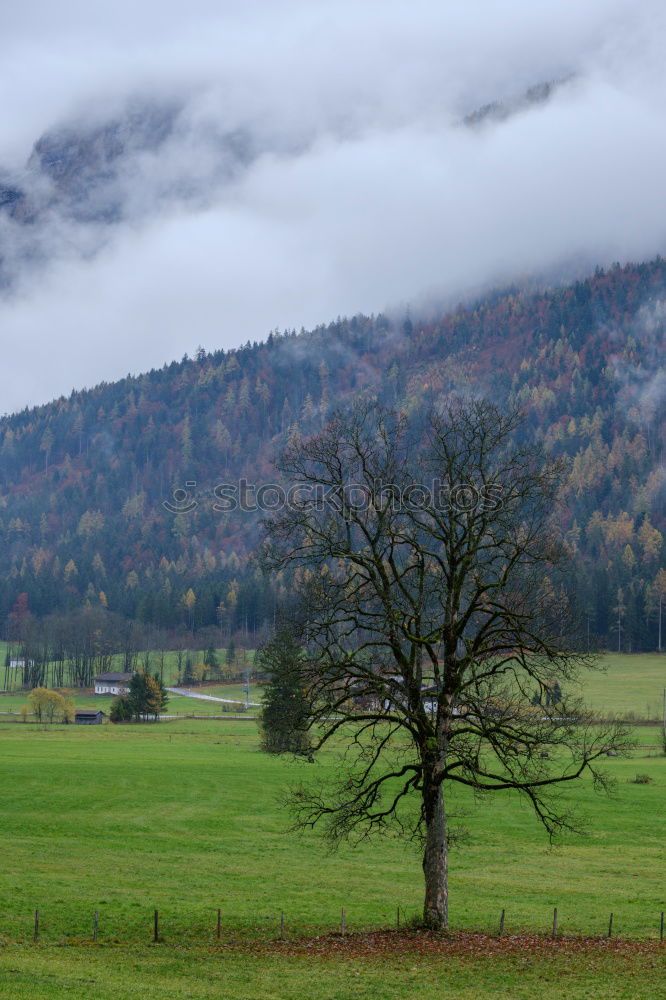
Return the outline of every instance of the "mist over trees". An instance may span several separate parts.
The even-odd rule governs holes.
[[[260,537],[260,510],[216,510],[216,485],[273,482],[272,456],[295,434],[307,435],[323,427],[335,408],[367,393],[389,406],[440,400],[470,390],[522,410],[527,417],[524,434],[548,454],[567,460],[566,503],[559,527],[575,551],[575,598],[586,619],[585,643],[626,651],[655,650],[663,633],[666,511],[664,468],[666,378],[663,371],[666,264],[660,260],[597,272],[586,281],[548,291],[515,288],[492,294],[466,307],[422,317],[356,317],[308,332],[278,334],[235,351],[198,354],[160,369],[81,392],[0,420],[0,617],[9,638],[17,617],[29,613],[36,620],[88,611],[184,638],[215,632],[217,645],[256,646],[272,627],[277,608],[294,593],[295,580],[287,573],[269,580],[252,559]],[[104,659],[104,651],[73,651],[74,673],[89,676],[88,661]]]

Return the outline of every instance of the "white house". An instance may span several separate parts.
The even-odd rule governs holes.
[[[109,672],[94,676],[94,682],[95,694],[112,695],[119,695],[126,694],[129,689],[129,684],[133,675],[132,673],[113,672]]]

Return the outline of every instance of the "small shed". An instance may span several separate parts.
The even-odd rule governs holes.
[[[80,725],[97,725],[102,724],[105,714],[102,710],[77,710],[75,713],[75,724]]]

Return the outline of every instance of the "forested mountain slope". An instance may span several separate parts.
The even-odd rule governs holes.
[[[271,335],[265,343],[195,357],[111,384],[104,384],[0,420],[0,553],[5,570],[0,581],[0,614],[4,620],[18,601],[38,617],[88,604],[165,628],[211,626],[256,633],[272,617],[276,595],[289,581],[268,585],[248,560],[260,536],[256,512],[216,512],[213,490],[220,483],[273,481],[272,459],[290,433],[314,431],[333,410],[359,392],[370,392],[386,403],[404,405],[421,398],[467,390],[525,408],[531,432],[547,450],[569,457],[568,506],[562,528],[577,548],[577,596],[594,636],[607,645],[629,649],[656,648],[659,587],[666,606],[666,554],[662,540],[666,527],[666,373],[664,369],[666,261],[657,261],[614,268],[573,285],[546,291],[504,290],[436,318],[400,320],[358,316],[307,332]]]

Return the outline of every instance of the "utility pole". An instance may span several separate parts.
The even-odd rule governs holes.
[[[660,593],[659,598],[659,642],[658,649],[661,654],[661,607],[662,597]]]

